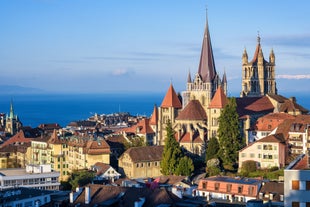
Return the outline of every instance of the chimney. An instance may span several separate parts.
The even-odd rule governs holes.
[[[69,197],[71,205],[74,201],[74,192],[70,192],[70,196],[69,194],[70,197]]]
[[[91,200],[91,191],[89,186],[88,186],[86,187],[85,188],[85,204],[90,204]]]

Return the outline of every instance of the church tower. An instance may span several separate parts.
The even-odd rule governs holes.
[[[242,57],[242,90],[239,97],[258,97],[263,96],[267,94],[277,94],[276,84],[275,77],[275,55],[272,49],[269,56],[269,62],[265,60],[263,54],[260,41],[260,37],[258,35],[257,40],[257,44],[255,52],[252,61],[248,62],[248,56],[245,48]]]
[[[5,128],[5,132],[10,134],[11,135],[15,135],[19,130],[22,126],[22,124],[19,120],[18,116],[14,114],[13,100],[12,102],[11,100],[10,107],[10,111],[9,115],[7,115],[6,119]]]
[[[184,109],[188,103],[192,100],[198,100],[203,107],[206,112],[209,105],[217,89],[221,85],[221,81],[215,67],[215,65],[210,36],[208,25],[208,20],[206,23],[203,40],[198,71],[193,80],[191,78],[190,73],[188,74],[186,91],[182,92],[183,106]],[[227,86],[226,81],[226,73],[225,75],[225,81],[224,85]]]

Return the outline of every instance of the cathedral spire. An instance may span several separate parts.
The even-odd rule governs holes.
[[[14,110],[13,105],[13,101],[11,98],[10,109],[10,114],[9,116],[12,120],[14,117]]]
[[[206,16],[206,24],[205,28],[204,35],[201,52],[200,61],[198,71],[198,73],[201,77],[204,83],[205,82],[211,82],[214,78],[216,74],[216,72],[213,54],[212,48],[210,35],[208,25],[208,19]]]
[[[187,81],[187,83],[191,83],[191,75],[189,70]]]

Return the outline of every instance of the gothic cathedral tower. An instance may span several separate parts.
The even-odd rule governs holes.
[[[252,61],[248,62],[248,57],[246,49],[244,49],[242,60],[242,90],[239,97],[256,97],[263,96],[267,94],[277,94],[277,91],[275,77],[275,55],[272,49],[269,56],[269,62],[265,60],[263,54],[260,42],[260,37],[258,36],[257,40],[257,44],[254,56]]]
[[[189,72],[188,76],[187,83],[187,89],[182,94],[183,104],[183,108],[192,100],[198,100],[203,107],[206,112],[209,105],[218,87],[223,84],[225,92],[227,91],[226,74],[225,75],[225,79],[223,76],[223,83],[222,83],[216,71],[215,65],[212,48],[210,35],[208,27],[208,20],[206,23],[203,40],[201,52],[200,61],[198,69],[198,73],[196,74],[194,79],[192,80]]]

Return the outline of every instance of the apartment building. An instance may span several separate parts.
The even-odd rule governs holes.
[[[47,164],[48,165],[27,165],[25,169],[23,168],[0,169],[0,190],[11,189],[11,188],[22,187],[33,188],[45,190],[59,190],[60,182],[58,181],[60,174],[59,172],[52,171],[51,166]]]
[[[217,199],[226,200],[232,202],[246,202],[253,199],[257,199],[258,195],[260,189],[262,184],[262,180],[255,179],[249,178],[231,177],[225,176],[213,176],[215,177],[210,177],[200,180],[198,186],[197,191],[197,195],[200,196],[206,197],[207,201],[209,201],[212,199]]]

